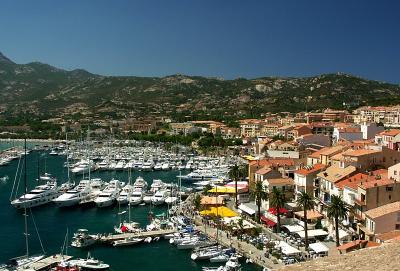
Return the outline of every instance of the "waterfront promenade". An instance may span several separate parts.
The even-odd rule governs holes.
[[[237,236],[232,236],[231,233],[220,229],[218,229],[218,240],[217,240],[217,228],[209,225],[205,225],[202,217],[194,212],[192,204],[194,194],[193,194],[187,198],[184,203],[181,207],[181,212],[187,216],[193,219],[196,225],[196,229],[202,232],[208,236],[212,240],[217,241],[223,245],[227,247],[231,247],[235,248],[238,253],[249,259],[255,264],[259,265],[267,270],[278,269],[285,265],[279,261],[272,256],[266,257],[266,251],[258,249],[251,244],[244,241],[238,240]],[[270,236],[274,240],[280,240],[281,238],[261,225],[257,225],[263,229],[263,233],[265,233]]]

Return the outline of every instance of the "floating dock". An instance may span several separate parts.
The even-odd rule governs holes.
[[[156,237],[160,237],[169,234],[175,233],[177,231],[174,229],[170,229],[166,230],[146,231],[145,231],[138,233],[132,233],[112,234],[100,237],[100,242],[107,243],[111,243],[118,240],[122,240],[126,238],[139,238]]]
[[[50,256],[42,259],[36,262],[35,262],[31,265],[29,267],[30,270],[39,270],[37,271],[44,270],[48,270],[53,267],[55,266],[62,261],[67,261],[71,259],[73,257],[72,256],[57,254],[56,255]]]

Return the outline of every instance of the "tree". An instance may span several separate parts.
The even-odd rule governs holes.
[[[238,206],[238,196],[237,183],[239,176],[239,168],[237,164],[236,164],[230,169],[229,174],[230,179],[234,180],[235,182],[235,207],[237,210]]]
[[[335,223],[336,244],[337,248],[340,244],[339,243],[339,219],[342,220],[347,219],[349,208],[347,204],[343,201],[341,197],[332,194],[331,198],[331,202],[328,207],[327,210],[327,214],[328,218],[333,219],[334,219]]]
[[[301,192],[298,196],[297,201],[297,206],[301,207],[303,209],[304,215],[304,220],[305,240],[305,248],[307,251],[309,242],[308,238],[308,234],[307,215],[307,211],[313,209],[315,204],[314,199],[314,198],[305,192]]]
[[[285,195],[282,191],[281,189],[277,189],[276,187],[273,187],[273,189],[269,196],[269,206],[276,209],[277,221],[277,231],[279,234],[281,225],[280,218],[280,211],[282,207],[283,209],[286,202],[286,198]]]
[[[209,184],[208,184],[204,186],[203,190],[202,194],[203,192],[203,195],[209,195],[210,194],[209,189],[210,191],[213,187]]]
[[[196,210],[200,211],[201,205],[201,196],[200,194],[196,194],[193,200],[193,204]]]
[[[263,185],[261,181],[257,181],[255,184],[255,187],[254,192],[253,192],[257,207],[258,208],[257,217],[258,222],[260,222],[261,216],[261,208],[262,200],[267,200],[268,198],[268,194],[264,189]]]

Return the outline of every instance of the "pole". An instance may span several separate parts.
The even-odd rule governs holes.
[[[26,255],[28,257],[29,255],[29,245],[28,234],[27,215],[27,211],[26,204],[24,204],[24,217],[25,227],[25,231],[24,236],[25,234]],[[26,158],[27,154],[26,147],[26,137],[24,140],[24,185],[25,189],[24,194],[24,198],[26,197],[27,191],[27,173]]]

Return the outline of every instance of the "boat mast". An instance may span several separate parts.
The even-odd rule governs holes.
[[[27,215],[27,211],[26,204],[24,204],[24,215],[25,231],[24,236],[25,234],[26,255],[27,258],[29,255],[29,245],[28,234]],[[24,190],[25,188],[24,195],[24,199],[26,198],[27,190],[27,173],[26,158],[27,154],[26,147],[26,137],[24,140]]]
[[[67,150],[66,148],[67,162],[67,173],[68,183],[70,183],[70,174],[69,169],[70,171],[69,162],[69,147],[68,140],[67,136],[68,132],[66,132],[66,144]]]

